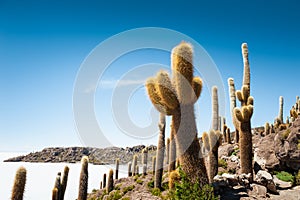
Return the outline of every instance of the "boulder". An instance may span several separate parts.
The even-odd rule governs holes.
[[[273,178],[271,174],[265,171],[261,170],[256,174],[254,181],[258,184],[265,186],[268,190],[269,191],[275,194],[278,194],[278,192],[276,188],[276,186],[273,180]]]
[[[250,196],[255,196],[258,198],[256,199],[266,198],[267,196],[267,188],[264,186],[256,184],[251,184],[252,191],[251,189],[248,193]]]

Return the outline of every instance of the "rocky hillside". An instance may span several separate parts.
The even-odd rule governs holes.
[[[40,163],[50,162],[54,163],[63,162],[72,163],[79,162],[83,156],[88,156],[90,163],[102,165],[103,164],[113,164],[118,157],[120,160],[120,164],[126,164],[131,161],[134,154],[139,154],[145,147],[143,144],[138,146],[124,148],[112,147],[100,149],[101,148],[79,147],[74,147],[62,148],[58,147],[54,148],[46,148],[41,151],[37,152],[33,152],[26,155],[16,157],[5,160],[4,162],[42,162]],[[156,146],[150,145],[148,149],[150,155],[149,158],[149,163],[151,158],[155,153],[156,151]]]

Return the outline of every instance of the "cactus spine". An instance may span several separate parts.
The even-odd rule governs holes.
[[[86,156],[84,156],[81,161],[82,166],[81,167],[80,179],[79,186],[78,200],[86,200],[87,198],[88,182],[88,157]]]
[[[283,96],[280,96],[279,99],[279,113],[278,117],[281,123],[284,123],[283,116],[283,107],[284,101]]]
[[[26,176],[27,172],[25,168],[24,167],[20,167],[17,171],[15,176],[14,183],[13,187],[11,200],[23,200],[23,196],[25,188],[26,180]]]
[[[161,113],[160,112],[160,116],[159,129],[160,130],[159,135],[157,151],[156,156],[155,177],[154,187],[157,188],[161,188],[162,177],[163,173],[164,156],[165,142],[165,115]]]
[[[239,122],[237,128],[240,134],[240,138],[239,143],[241,155],[241,167],[242,173],[251,174],[252,180],[253,176],[252,157],[253,156],[252,147],[252,142],[251,123],[251,119],[253,112],[253,97],[250,96],[250,70],[248,58],[248,48],[246,43],[242,44],[242,48],[244,64],[244,80],[242,90],[235,93],[241,103],[241,108],[234,108],[234,115],[235,119]]]
[[[233,78],[229,78],[228,80],[228,84],[230,97],[230,109],[233,123],[235,127],[235,143],[239,143],[239,133],[237,128],[236,127],[240,126],[238,125],[238,121],[235,119],[234,114],[233,112],[235,107],[236,107],[236,92],[235,87],[234,80]]]
[[[107,185],[106,190],[107,190],[107,194],[112,191],[114,187],[113,175],[113,171],[114,170],[110,169],[108,177]]]
[[[116,168],[115,179],[118,179],[119,169],[119,158],[117,158],[116,161]]]
[[[146,175],[147,173],[147,167],[148,153],[147,146],[146,148],[142,150],[142,161],[143,171],[143,175]]]
[[[213,115],[212,124],[212,129],[215,130],[219,130],[219,117],[218,100],[218,90],[216,86],[215,85],[212,89],[212,117]]]
[[[130,161],[128,164],[128,177],[131,177],[132,175],[132,164]]]
[[[174,129],[177,151],[182,169],[186,173],[188,178],[193,182],[198,182],[200,186],[208,183],[208,178],[202,155],[199,155],[200,151],[200,145],[198,141],[194,111],[194,104],[200,96],[202,88],[202,80],[198,77],[194,77],[193,73],[194,69],[192,64],[193,60],[193,50],[191,45],[185,42],[182,42],[172,50],[172,81],[170,79],[168,73],[160,71],[156,78],[147,79],[146,86],[149,98],[157,110],[167,115],[172,115],[172,123]]]
[[[175,171],[176,165],[176,144],[174,136],[175,136],[175,130],[173,125],[171,125],[170,142],[169,158],[169,162],[168,171],[169,173],[173,171],[174,169]]]
[[[221,143],[222,138],[221,135],[220,131],[211,130],[208,135],[206,132],[202,135],[204,147],[209,151],[208,160],[208,168],[207,166],[209,181],[211,183],[213,182],[213,178],[218,174],[218,149]]]

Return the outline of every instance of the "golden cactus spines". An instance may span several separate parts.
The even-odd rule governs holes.
[[[170,191],[171,190],[175,188],[175,183],[180,181],[180,175],[178,171],[176,170],[175,170],[170,173],[169,174],[169,184],[168,182],[169,186]]]
[[[65,166],[63,176],[61,182],[61,189],[59,193],[60,197],[59,197],[60,199],[58,200],[64,200],[64,197],[67,185],[68,180],[69,168],[68,166]]]
[[[200,96],[200,95],[202,91],[202,84],[203,84],[201,79],[199,78],[201,77],[194,77],[192,82],[192,86],[194,93],[192,97],[192,99],[194,99],[193,103],[194,102],[196,102]]]
[[[172,85],[168,73],[164,71],[159,71],[161,72],[158,72],[156,77],[157,81],[156,88],[157,86],[157,91],[159,92],[159,96],[162,98],[161,100],[165,106],[166,105],[170,110],[177,108],[179,105],[179,103]]]
[[[24,167],[20,167],[17,171],[15,176],[14,183],[13,187],[11,200],[23,200],[23,196],[25,188],[26,180],[26,176],[27,172],[25,168]]]
[[[204,153],[208,152],[212,149],[210,149],[210,145],[209,136],[207,132],[203,132],[202,136],[202,140],[203,144]]]
[[[268,135],[270,132],[270,126],[268,122],[266,122],[265,125],[265,135]]]

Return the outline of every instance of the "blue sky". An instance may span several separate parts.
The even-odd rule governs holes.
[[[280,95],[285,97],[284,115],[287,116],[296,96],[300,94],[298,83],[300,71],[300,60],[299,53],[300,39],[299,10],[300,4],[297,0],[283,1],[267,1],[255,0],[247,3],[235,0],[221,1],[139,1],[42,1],[7,1],[0,1],[0,151],[27,151],[38,150],[47,146],[83,146],[77,134],[73,116],[72,103],[73,86],[82,62],[99,43],[120,32],[139,27],[160,27],[172,29],[187,35],[202,45],[217,65],[227,90],[227,78],[231,77],[235,79],[237,88],[240,88],[242,80],[242,70],[241,43],[248,42],[250,55],[252,94],[255,99],[255,111],[252,121],[253,126],[259,126],[267,121],[272,122],[278,113],[278,101]],[[108,82],[106,89],[99,87],[95,95],[95,111],[99,123],[105,124],[105,133],[110,132],[110,136],[115,145],[124,146],[135,144],[145,144],[156,143],[156,137],[146,141],[122,138],[112,120],[101,121],[112,113],[108,109],[102,109],[102,100],[108,102],[112,92]],[[124,62],[125,71],[138,64],[153,62],[169,65],[169,55],[165,52],[158,52],[149,50],[126,56],[119,60]],[[150,123],[148,112],[151,106],[142,87],[129,104],[129,113],[135,123],[145,124]],[[199,103],[199,116],[197,120],[199,132],[207,130],[211,119],[209,89],[205,87]],[[105,74],[105,81],[116,80],[122,75],[117,66],[123,63],[115,62],[113,68]],[[226,115],[228,121],[230,121],[228,98],[227,102]]]

